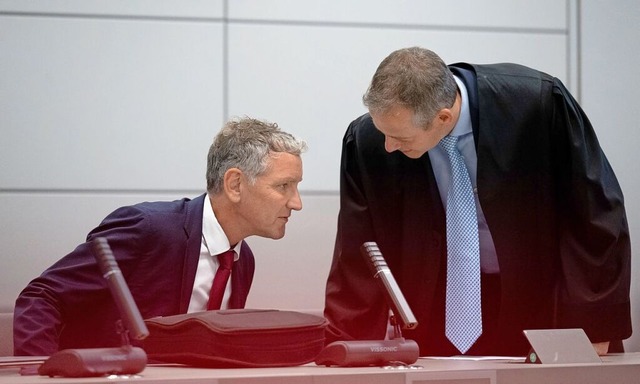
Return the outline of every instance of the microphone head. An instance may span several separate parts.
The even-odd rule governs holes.
[[[376,242],[364,242],[361,247],[361,252],[374,276],[379,282],[383,289],[384,294],[397,322],[405,329],[412,329],[417,327],[418,323],[414,315],[387,264]]]
[[[110,247],[106,238],[102,237],[98,237],[93,240],[94,255],[99,267],[102,274],[106,275],[113,272],[120,272],[119,267],[117,263]]]
[[[388,266],[376,242],[364,242],[361,247],[361,252],[366,261],[369,268],[374,276],[375,277],[384,269],[388,269]]]

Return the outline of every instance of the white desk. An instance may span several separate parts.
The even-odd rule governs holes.
[[[386,369],[378,367],[356,368],[336,368],[320,367],[313,364],[297,367],[277,368],[229,369],[206,369],[175,366],[148,366],[135,378],[52,378],[41,376],[19,376],[19,368],[11,367],[0,368],[0,384],[113,383],[207,383],[230,384],[234,383],[253,384],[336,384],[344,383],[355,384],[427,384],[431,383],[464,384],[596,384],[636,384],[640,382],[640,353],[625,354],[604,356],[602,364],[529,364],[506,361],[468,361],[419,359],[416,365],[421,365],[423,369]]]

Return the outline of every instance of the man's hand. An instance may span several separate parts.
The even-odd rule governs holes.
[[[593,346],[598,355],[601,356],[607,354],[609,347],[610,342],[608,341],[604,342],[592,343]]]

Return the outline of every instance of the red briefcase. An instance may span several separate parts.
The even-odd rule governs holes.
[[[267,309],[237,309],[235,310],[217,310],[147,319],[145,322],[150,333],[144,341],[143,347],[150,360],[184,364],[192,366],[225,368],[229,367],[275,367],[300,365],[312,362],[324,347],[324,333],[328,322],[322,317],[298,312]]]

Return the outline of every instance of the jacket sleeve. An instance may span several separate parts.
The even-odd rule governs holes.
[[[360,252],[360,246],[363,242],[375,240],[369,202],[366,195],[363,178],[363,155],[356,138],[355,129],[357,121],[350,125],[344,137],[343,142],[340,175],[340,209],[334,253],[326,288],[325,316],[330,323],[326,341],[361,339],[377,340],[383,339],[388,319],[388,307]]]
[[[126,279],[128,271],[133,271],[138,247],[144,240],[140,238],[140,233],[145,233],[147,224],[142,213],[127,207],[115,211],[87,236],[86,242],[80,245],[73,251],[58,261],[29,283],[18,296],[14,310],[14,352],[15,356],[26,355],[46,356],[58,351],[60,335],[69,317],[74,310],[95,308],[105,303],[113,304],[106,281],[102,276],[93,255],[91,242],[93,238],[103,236],[107,238]]]
[[[559,205],[561,274],[558,287],[557,326],[562,328],[571,327],[582,327],[593,342],[625,339],[631,335],[630,302],[630,241],[622,191],[611,167],[599,144],[588,118],[560,81],[556,79],[554,85],[554,124],[559,146],[556,150],[559,167]]]

